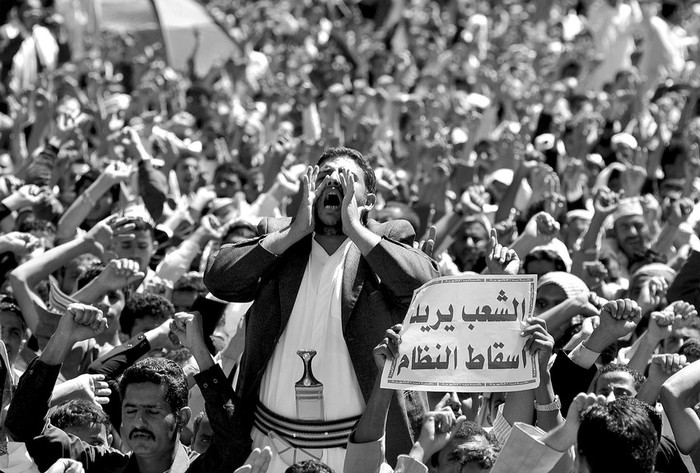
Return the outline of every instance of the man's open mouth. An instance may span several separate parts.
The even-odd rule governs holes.
[[[323,202],[323,208],[327,210],[336,210],[340,209],[341,201],[342,201],[342,197],[339,191],[335,189],[330,189],[325,195]]]

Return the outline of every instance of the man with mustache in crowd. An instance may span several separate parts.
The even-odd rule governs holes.
[[[646,264],[656,261],[657,256],[651,250],[651,235],[647,221],[645,217],[643,208],[638,199],[629,198],[621,200],[612,216],[613,222],[612,231],[608,233],[609,237],[604,242],[601,252],[600,259],[608,258],[618,262],[622,278],[629,280],[636,269]]]
[[[402,321],[415,289],[438,275],[436,263],[412,245],[416,233],[407,221],[399,220],[381,224],[367,217],[374,205],[377,182],[373,169],[362,154],[350,148],[329,148],[302,178],[302,201],[295,219],[263,219],[259,225],[257,237],[237,244],[225,245],[211,258],[204,282],[213,295],[229,302],[255,301],[246,316],[246,340],[236,387],[235,438],[238,465],[244,460],[252,447],[272,447],[276,452],[270,467],[270,473],[283,472],[294,463],[311,458],[322,461],[337,471],[342,471],[347,438],[353,425],[362,413],[373,386],[376,371],[371,352],[388,328]],[[387,457],[391,461],[411,446],[407,422],[395,400],[388,419],[392,435],[387,440]],[[403,411],[421,410],[415,398],[400,396]],[[319,389],[311,400],[300,387],[306,381]],[[304,350],[313,349],[318,356],[303,363]],[[305,376],[309,362],[313,371],[310,377]]]
[[[71,304],[40,357],[33,361],[21,379],[9,410],[5,426],[13,440],[27,443],[28,451],[42,472],[59,458],[66,457],[80,461],[87,472],[171,473],[220,472],[233,472],[232,435],[233,392],[220,367],[215,364],[205,344],[201,315],[197,313],[179,313],[175,315],[171,328],[183,345],[191,351],[201,370],[195,377],[205,400],[205,407],[214,432],[212,443],[206,453],[190,459],[187,451],[180,442],[179,435],[189,420],[191,413],[188,403],[188,385],[184,372],[175,362],[162,358],[146,358],[127,369],[121,379],[119,387],[122,399],[122,414],[121,435],[130,453],[123,453],[117,449],[104,446],[93,446],[49,424],[44,425],[52,390],[64,359],[75,342],[94,337],[106,328],[107,322],[101,310],[82,304]],[[149,340],[142,333],[138,343],[148,344]]]

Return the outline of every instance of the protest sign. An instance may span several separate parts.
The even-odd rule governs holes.
[[[527,338],[519,336],[533,312],[536,289],[536,275],[519,275],[515,276],[477,276],[443,277],[432,280],[416,290],[403,324],[398,356],[383,368],[381,388],[433,391],[483,392],[502,392],[532,389],[539,385],[539,375],[536,356],[529,353],[523,348]]]

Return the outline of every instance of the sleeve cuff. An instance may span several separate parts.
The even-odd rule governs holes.
[[[593,366],[600,355],[600,353],[595,352],[585,347],[583,343],[579,343],[567,356],[571,359],[572,362],[585,369],[589,369]]]
[[[263,238],[259,240],[258,245],[263,251],[269,255],[274,256],[272,257],[276,258],[280,256],[274,253],[273,253],[262,245],[262,241],[265,239]]]
[[[194,378],[203,395],[214,387],[223,386],[227,386],[228,382],[221,368],[218,364],[213,364],[215,365],[205,371],[202,371],[195,375]]]
[[[546,445],[543,440],[545,434],[541,429],[524,423],[516,422],[513,428],[507,443],[503,448],[491,473],[517,473],[548,472],[555,466],[566,452],[559,452]]]
[[[397,462],[397,467],[394,471],[394,473],[427,473],[428,471],[427,466],[420,462],[407,455],[399,455]]]
[[[501,404],[498,408],[497,416],[493,423],[491,431],[492,434],[495,435],[500,444],[503,445],[507,442],[513,427],[508,421],[503,414],[504,404]]]

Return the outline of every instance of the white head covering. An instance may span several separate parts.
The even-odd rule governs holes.
[[[617,149],[620,144],[622,144],[632,149],[636,149],[638,145],[637,141],[631,134],[622,132],[614,135],[611,138],[611,143],[614,149]]]

